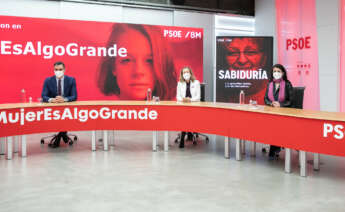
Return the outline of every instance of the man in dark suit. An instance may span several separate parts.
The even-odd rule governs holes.
[[[44,83],[42,93],[43,102],[56,103],[60,103],[73,101],[77,101],[77,94],[76,83],[75,78],[64,75],[65,71],[65,64],[62,62],[55,62],[54,65],[54,70],[55,76],[49,77],[45,79]],[[66,132],[59,132],[57,136],[54,137],[49,145],[54,148],[58,147],[62,138],[66,144],[69,140]]]

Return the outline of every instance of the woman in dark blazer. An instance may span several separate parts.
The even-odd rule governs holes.
[[[266,91],[264,99],[265,103],[265,104],[274,107],[291,107],[293,96],[293,87],[290,81],[288,80],[286,70],[284,66],[280,64],[275,64],[272,68],[272,70],[269,83],[268,82]],[[276,156],[279,154],[281,148],[280,147],[271,145],[270,147],[269,154],[269,159],[272,160]]]

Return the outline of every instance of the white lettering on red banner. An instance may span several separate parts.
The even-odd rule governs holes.
[[[202,37],[202,32],[200,31],[190,31],[174,30],[164,29],[164,34],[163,32],[164,37],[173,38],[182,38],[189,39],[187,38],[196,39],[201,39]]]
[[[218,74],[218,78],[221,79],[260,79],[266,80],[268,79],[267,75],[267,71],[262,69],[260,69],[258,70],[219,70]]]
[[[78,110],[78,108],[66,108],[62,110],[57,109],[47,108],[37,111],[30,111],[26,112],[23,108],[16,112],[10,112],[8,113],[5,111],[0,112],[0,124],[14,124],[19,122],[21,126],[28,122],[38,121],[45,120],[43,121],[58,120],[77,120],[80,122],[85,122],[91,119],[95,120],[96,119],[111,119],[134,120],[155,120],[158,118],[158,114],[156,110],[150,110],[147,108],[140,110],[131,110],[127,109],[119,110],[112,110],[108,107],[104,107],[100,109],[94,109],[90,110],[84,109]]]
[[[70,56],[88,56],[92,57],[96,56],[101,57],[116,57],[118,56],[123,57],[127,57],[127,49],[123,47],[118,48],[116,44],[109,48],[103,47],[85,46],[81,46],[76,43],[70,43],[66,45],[59,45],[55,46],[51,45],[43,45],[41,41],[33,42],[29,41],[23,44],[15,43],[11,41],[0,41],[0,55],[24,55],[43,56],[44,59],[51,59],[54,55],[61,56],[67,55]]]
[[[323,137],[327,137],[331,136],[339,140],[344,138],[344,126],[342,125],[335,125],[328,123],[324,123],[323,128]]]

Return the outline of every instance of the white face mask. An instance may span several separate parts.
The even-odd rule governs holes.
[[[282,75],[282,73],[278,72],[274,72],[273,75],[274,79],[278,80],[281,79]]]
[[[54,71],[56,77],[58,78],[62,78],[64,76],[64,72],[62,71]]]
[[[189,73],[184,73],[183,76],[184,79],[188,81],[189,79],[190,81],[191,74]]]

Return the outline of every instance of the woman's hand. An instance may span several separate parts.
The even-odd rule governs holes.
[[[191,98],[187,97],[188,98],[183,98],[183,102],[191,102]]]
[[[273,107],[280,107],[280,103],[277,101],[273,101],[272,104]]]

